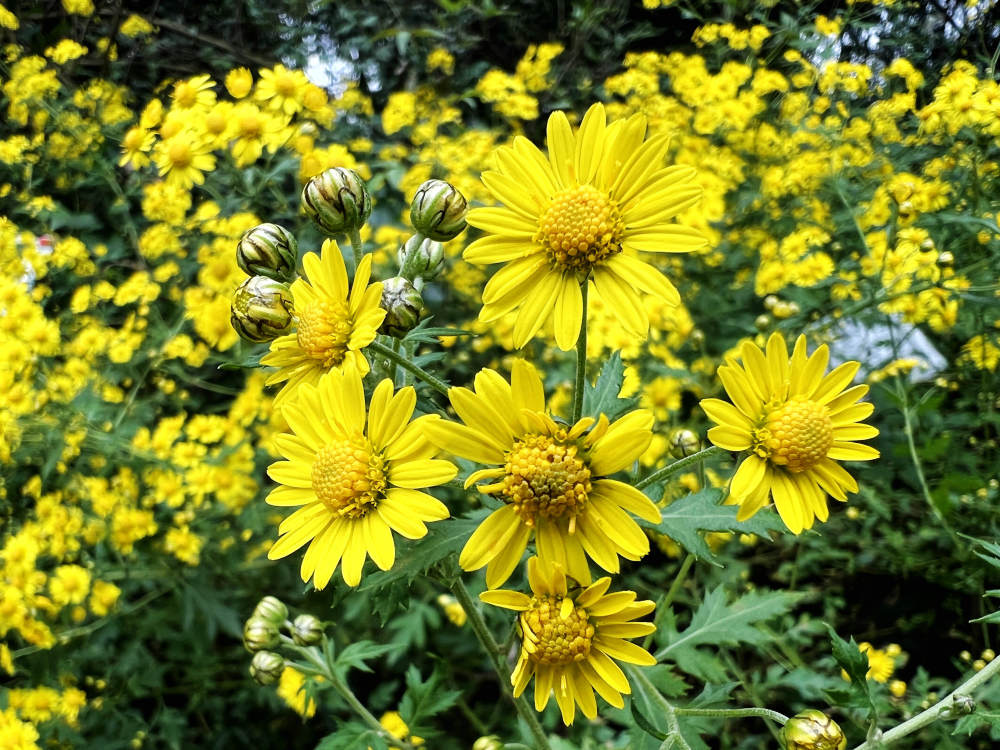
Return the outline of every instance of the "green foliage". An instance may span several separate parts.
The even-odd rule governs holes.
[[[724,494],[720,489],[708,488],[675,501],[661,510],[662,522],[648,527],[671,538],[693,554],[704,560],[714,561],[716,557],[704,540],[703,532],[731,532],[758,535],[768,539],[769,533],[783,530],[783,525],[774,511],[764,511],[745,521],[736,521],[738,507],[719,504]]]

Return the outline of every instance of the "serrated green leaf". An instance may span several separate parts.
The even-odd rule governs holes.
[[[741,643],[758,644],[770,641],[773,637],[753,625],[789,612],[800,597],[798,593],[773,591],[752,591],[730,603],[723,587],[719,586],[708,593],[686,629],[680,633],[675,630],[665,632],[667,645],[656,653],[657,661],[669,657],[677,662],[679,657],[689,665],[697,664],[696,658],[682,652],[702,645],[737,645]]]
[[[366,640],[350,644],[340,651],[333,664],[334,669],[343,675],[352,668],[371,673],[371,668],[366,664],[366,660],[375,658],[391,651],[401,648],[401,644],[379,644]]]
[[[877,716],[877,710],[874,704],[866,675],[869,668],[868,657],[860,651],[852,636],[848,642],[842,639],[829,624],[825,624],[830,637],[833,656],[837,663],[849,676],[852,688],[858,697],[865,699],[860,707],[866,707],[872,716]]]
[[[340,724],[337,731],[324,737],[316,746],[314,750],[354,750],[358,748],[370,747],[374,749],[386,750],[387,746],[378,733],[364,725],[357,722],[350,721]]]
[[[605,362],[595,384],[591,385],[588,381],[584,380],[584,390],[582,410],[582,415],[598,418],[601,413],[605,414],[610,421],[636,407],[637,400],[633,398],[623,399],[618,397],[624,380],[624,365],[619,352],[614,352]]]
[[[423,680],[418,669],[411,665],[406,674],[407,689],[400,703],[400,715],[409,728],[410,733],[417,735],[427,734],[427,720],[451,707],[461,695],[460,690],[447,690],[442,687],[442,673],[436,668],[428,680]]]
[[[661,522],[656,525],[640,522],[644,526],[669,537],[699,558],[714,561],[714,556],[704,539],[703,533],[711,531],[753,534],[766,537],[770,532],[784,530],[784,526],[774,511],[762,510],[746,521],[736,521],[738,506],[721,505],[723,490],[716,488],[707,488],[675,501],[661,511]]]
[[[413,542],[401,542],[397,548],[396,562],[390,571],[380,571],[367,577],[360,590],[365,591],[379,588],[400,580],[412,581],[434,565],[442,562],[451,556],[458,554],[470,536],[491,511],[485,508],[476,510],[465,516],[432,523],[428,527],[428,533],[422,538]]]

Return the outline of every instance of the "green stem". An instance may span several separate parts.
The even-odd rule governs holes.
[[[424,382],[442,395],[447,397],[449,388],[447,384],[424,370],[388,347],[374,340],[368,347],[379,355],[384,357]]]
[[[686,457],[658,470],[646,477],[636,482],[634,486],[640,490],[652,484],[666,479],[684,470],[690,466],[726,452],[725,450],[716,446],[711,446],[696,453]]]
[[[406,750],[416,750],[416,746],[409,742],[400,738],[385,728],[371,712],[363,705],[350,688],[336,673],[332,668],[322,657],[317,647],[293,647],[315,667],[360,718],[391,746],[402,748]]]
[[[626,664],[625,670],[634,682],[641,683],[645,690],[657,700],[663,710],[669,730],[669,735],[663,744],[673,741],[668,747],[673,747],[674,743],[682,750],[691,750],[690,746],[683,737],[677,718],[677,710],[659,691],[647,677],[642,669]]]
[[[663,614],[667,608],[669,608],[676,594],[686,578],[687,574],[695,560],[695,555],[689,553],[683,561],[669,589],[659,600],[656,605],[656,612],[653,623],[654,625],[654,632],[649,634],[644,641],[642,647],[644,650],[648,650],[656,631],[659,627]]]
[[[853,750],[873,750],[896,741],[942,718],[952,718],[968,711],[957,706],[958,700],[970,697],[974,691],[992,678],[1000,669],[1000,657],[996,657],[982,669],[936,704],[883,734],[860,744]]]
[[[352,248],[354,261],[354,270],[356,272],[364,253],[359,229],[354,229],[347,234]]]
[[[581,417],[582,411],[587,359],[587,332],[588,310],[588,296],[589,280],[585,280],[581,288],[582,300],[582,321],[576,348],[576,365],[571,424],[575,424]]]
[[[915,444],[913,436],[913,426],[910,406],[906,386],[903,382],[901,377],[897,376],[897,394],[901,401],[901,408],[904,419],[904,430],[910,455],[918,480],[923,495],[930,508],[950,537],[957,548],[961,549],[961,545],[955,533],[941,511],[935,503],[932,497]]]
[[[789,720],[787,716],[771,709],[761,708],[717,709],[705,709],[674,707],[675,714],[679,716],[695,716],[729,718],[750,717],[758,717],[768,719],[783,725]]]
[[[498,644],[489,630],[476,604],[461,579],[457,579],[451,588],[467,615],[473,630],[487,654],[500,682],[503,691],[513,703],[519,715],[526,723],[534,738],[536,750],[551,750],[547,737],[535,713],[528,705],[523,696],[514,697],[510,684],[509,671],[502,655]]]

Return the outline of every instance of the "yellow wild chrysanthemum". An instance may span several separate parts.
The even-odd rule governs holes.
[[[295,403],[283,412],[293,434],[279,434],[274,441],[285,460],[270,465],[268,475],[280,485],[267,496],[267,503],[277,506],[302,506],[279,525],[279,538],[267,553],[270,560],[285,557],[309,542],[301,567],[302,581],[312,580],[317,589],[325,588],[339,563],[346,584],[358,586],[366,556],[370,556],[381,570],[391,569],[395,558],[393,531],[413,540],[426,534],[425,522],[445,519],[450,515],[446,506],[420,489],[443,484],[456,476],[457,468],[448,461],[430,458],[436,451],[423,436],[425,423],[438,417],[424,417],[410,422],[416,402],[415,390],[409,386],[394,394],[392,381],[385,379],[375,388],[367,411],[361,376],[357,370],[328,373],[317,385],[303,384]]]
[[[365,255],[358,267],[352,286],[348,286],[346,267],[340,250],[335,240],[329,239],[323,243],[320,256],[310,252],[303,257],[303,264],[308,280],[299,278],[291,286],[295,315],[295,332],[273,340],[270,346],[270,352],[261,360],[261,364],[279,368],[266,381],[267,385],[285,383],[275,400],[280,406],[304,383],[316,384],[324,373],[332,369],[356,369],[362,374],[368,373],[369,365],[361,350],[373,341],[386,313],[379,305],[382,293],[382,283],[368,284],[371,272],[371,255]]]
[[[495,155],[497,170],[484,172],[482,182],[503,207],[472,209],[467,222],[489,234],[468,246],[463,258],[475,264],[506,263],[485,286],[480,319],[490,323],[517,308],[514,347],[523,347],[551,316],[558,346],[566,351],[576,344],[583,316],[582,284],[592,282],[625,329],[644,338],[648,331],[648,318],[639,293],[652,293],[675,305],[680,302],[676,289],[657,269],[635,257],[637,252],[688,252],[706,245],[706,239],[696,230],[667,221],[699,200],[703,189],[694,184],[695,170],[685,166],[662,167],[668,144],[666,135],[646,139],[646,120],[641,114],[607,125],[604,107],[597,103],[589,109],[575,135],[563,111],[551,114],[547,128],[548,158],[524,136],[515,138],[512,146],[499,147]]]
[[[505,505],[491,514],[470,537],[458,560],[464,570],[475,570],[487,565],[486,582],[493,589],[508,579],[520,560],[533,533],[539,557],[545,562],[559,564],[576,580],[586,585],[591,580],[587,556],[608,572],[619,572],[619,556],[636,561],[649,551],[649,539],[628,512],[654,523],[662,518],[656,506],[635,487],[607,477],[633,464],[651,442],[653,417],[646,411],[634,411],[611,425],[603,414],[598,421],[587,416],[571,427],[558,424],[546,413],[542,382],[534,367],[522,360],[515,360],[510,384],[495,371],[484,369],[475,377],[475,392],[465,388],[451,388],[450,402],[465,425],[440,420],[427,423],[428,438],[444,450],[472,461],[496,466],[472,473],[465,486],[489,479],[494,483],[477,487],[480,492],[497,496]]]
[[[654,611],[655,604],[649,600],[635,601],[637,595],[629,590],[607,594],[611,579],[605,576],[574,596],[569,595],[566,576],[559,565],[547,566],[534,556],[528,562],[528,577],[533,596],[509,590],[484,591],[479,597],[486,603],[519,612],[518,630],[522,640],[520,656],[511,678],[515,698],[523,693],[531,679],[535,677],[534,700],[536,710],[540,712],[545,708],[553,691],[565,725],[573,724],[576,704],[590,720],[597,716],[595,691],[616,709],[624,706],[622,695],[632,693],[626,676],[614,660],[647,666],[656,664],[656,659],[641,647],[626,640],[655,632],[654,623],[633,621]]]
[[[872,447],[854,442],[877,436],[877,428],[859,423],[873,412],[872,404],[856,402],[868,392],[868,385],[849,386],[859,367],[859,362],[846,362],[824,376],[830,354],[825,344],[807,357],[805,336],[799,336],[790,359],[783,336],[774,332],[767,341],[766,352],[749,341],[741,345],[742,366],[730,358],[717,372],[733,404],[715,398],[700,401],[708,417],[718,425],[707,432],[712,443],[729,451],[747,451],[730,483],[731,502],[740,504],[739,520],[751,517],[772,498],[785,525],[795,534],[812,527],[815,518],[828,519],[827,494],[846,502],[846,491],[857,492],[857,482],[836,461],[876,459],[880,454]]]
[[[160,173],[169,185],[177,185],[185,189],[204,183],[204,173],[214,171],[216,164],[215,156],[211,152],[211,146],[203,135],[192,130],[182,130],[174,135],[159,142],[154,149],[154,161]]]

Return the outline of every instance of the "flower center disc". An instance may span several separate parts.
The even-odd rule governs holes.
[[[318,300],[308,305],[300,312],[297,327],[297,340],[300,347],[309,357],[321,361],[326,368],[340,365],[347,351],[351,328],[346,307],[341,303]]]
[[[538,517],[554,519],[569,514],[573,519],[583,509],[591,489],[591,472],[586,463],[577,455],[578,449],[574,443],[566,443],[547,435],[528,435],[516,441],[513,448],[508,453],[502,485],[502,491],[526,525],[534,526]]]
[[[770,414],[763,429],[757,431],[754,450],[767,458],[773,463],[785,466],[787,470],[796,473],[809,469],[826,456],[833,443],[833,432],[832,423],[826,407],[810,400],[794,398]]]
[[[168,152],[168,157],[171,163],[176,167],[184,168],[190,165],[192,161],[192,155],[189,147],[186,143],[180,142],[176,142],[170,145]]]
[[[359,437],[352,440],[335,441],[327,444],[317,453],[311,472],[312,486],[317,496],[331,511],[350,518],[361,518],[377,506],[378,500],[383,497],[387,486],[384,457],[372,453],[367,441]]]
[[[621,243],[624,233],[624,226],[618,208],[610,198],[591,185],[581,185],[556,193],[548,208],[539,220],[539,232],[535,239],[545,247],[550,263],[558,269],[567,269],[587,273],[595,265],[609,257],[622,251]]]
[[[580,607],[574,607],[574,600],[561,596],[544,595],[532,599],[532,607],[520,615],[523,647],[535,662],[560,665],[583,660],[589,655],[595,631],[594,626],[590,624],[586,610]]]

